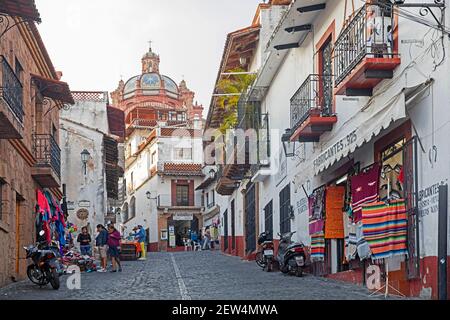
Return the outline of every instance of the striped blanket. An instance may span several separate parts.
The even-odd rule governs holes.
[[[320,232],[313,235],[311,235],[311,261],[314,262],[320,261],[324,261],[325,255],[325,239],[324,232]]]
[[[364,237],[368,244],[372,252],[372,259],[378,259],[387,258],[396,255],[403,255],[407,254],[407,219],[405,202],[402,200],[394,200],[387,204],[384,202],[380,202],[364,205],[362,209],[362,220]]]

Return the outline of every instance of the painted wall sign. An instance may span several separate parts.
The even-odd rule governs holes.
[[[287,159],[285,155],[284,150],[283,148],[280,148],[279,156],[278,169],[276,176],[277,186],[281,184],[282,181],[286,178],[287,174]]]
[[[178,214],[178,213],[173,215],[173,220],[176,221],[192,221],[193,219],[193,214]]]
[[[306,197],[301,199],[296,203],[297,209],[297,213],[300,215],[308,212],[308,200]]]
[[[420,216],[424,217],[430,214],[438,214],[439,210],[439,186],[445,184],[445,181],[441,181],[441,182],[425,188],[419,191],[418,198],[418,207]]]
[[[352,145],[356,143],[358,137],[356,133],[358,131],[354,129],[354,131],[338,141],[333,145],[320,154],[313,162],[315,171],[317,171],[328,159],[337,157],[348,149],[352,148]]]

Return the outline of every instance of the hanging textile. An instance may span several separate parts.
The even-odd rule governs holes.
[[[309,222],[309,234],[312,235],[321,232],[323,232],[325,223],[324,220],[320,219],[321,220],[314,220]]]
[[[345,192],[345,187],[337,186],[335,187],[327,187],[326,191],[325,208],[325,213],[326,217],[325,224],[325,239],[343,239],[344,237],[343,213]]]
[[[353,221],[358,223],[361,219],[362,215],[362,205],[373,202],[378,201],[379,195],[378,197],[379,188],[380,168],[381,168],[379,164],[375,164],[372,168],[355,176],[351,176],[352,199]]]
[[[324,234],[322,231],[311,236],[311,261],[313,262],[324,261],[325,255],[325,239]]]
[[[344,244],[344,249],[345,257],[347,261],[348,262],[355,259],[357,255],[357,245],[356,228],[356,224],[352,223],[348,216],[347,215],[344,211],[343,215],[344,235],[345,233]]]
[[[356,225],[356,242],[357,252],[360,259],[361,260],[369,259],[372,255],[369,244],[367,242],[364,236],[363,230],[363,226],[362,222],[358,222]]]
[[[405,201],[401,199],[399,200],[394,200],[388,203],[384,202],[380,202],[369,204],[364,206],[362,212],[362,219],[364,236],[368,243],[372,251],[372,255],[373,259],[378,259],[387,258],[396,255],[407,255],[407,218]]]
[[[312,220],[318,219],[322,219],[324,218],[325,208],[325,190],[326,192],[325,186],[324,186],[315,190],[312,194],[308,199],[309,200],[310,218]]]

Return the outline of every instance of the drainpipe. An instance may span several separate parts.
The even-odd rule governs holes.
[[[447,300],[447,236],[448,232],[447,228],[448,218],[448,185],[443,185],[439,187],[439,206],[438,229],[438,300]]]

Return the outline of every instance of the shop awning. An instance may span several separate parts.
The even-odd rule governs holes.
[[[49,98],[73,105],[75,103],[72,94],[68,85],[66,82],[56,80],[42,77],[37,75],[32,74],[31,77],[33,82],[42,95]]]
[[[433,80],[429,80],[415,86],[402,88],[397,94],[391,95],[390,93],[382,94],[371,100],[343,125],[337,131],[332,133],[331,139],[323,143],[321,147],[322,152],[313,160],[313,166],[315,174],[320,173],[344,157],[352,153],[358,148],[380,134],[383,129],[387,129],[392,122],[406,117],[406,106],[411,103],[426,90],[428,89]]]

